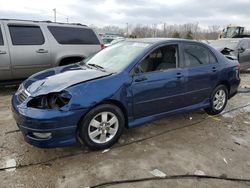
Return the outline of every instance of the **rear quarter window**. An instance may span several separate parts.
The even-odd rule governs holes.
[[[0,28],[0,45],[4,45],[3,37],[1,29],[1,26]]]
[[[39,26],[26,26],[12,25],[8,25],[13,46],[14,45],[40,45],[44,44],[45,40],[42,32]]]
[[[100,44],[100,43],[96,35],[92,29],[86,28],[67,27],[55,26],[48,26],[48,28],[51,33],[59,44],[67,45],[81,45],[85,44],[94,45]]]
[[[217,63],[217,61],[211,51],[206,48],[202,46],[198,45],[191,44],[188,44],[184,45],[184,53],[185,63],[185,67],[192,67],[209,64]]]

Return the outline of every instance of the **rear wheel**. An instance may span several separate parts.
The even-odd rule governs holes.
[[[117,106],[109,104],[103,104],[92,109],[84,118],[80,123],[79,130],[79,136],[82,141],[91,149],[95,150],[108,148],[112,146],[118,140],[122,133],[124,128],[125,122],[124,116],[122,112]]]
[[[228,90],[226,86],[224,85],[220,85],[216,87],[212,94],[210,98],[210,107],[205,109],[205,110],[208,114],[215,115],[221,113],[224,109],[227,103],[228,97]]]

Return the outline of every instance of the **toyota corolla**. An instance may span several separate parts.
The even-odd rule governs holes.
[[[127,40],[111,46],[80,63],[46,70],[32,76],[23,82],[12,98],[12,111],[17,124],[27,142],[38,147],[56,147],[70,145],[78,141],[92,149],[102,149],[110,147],[118,140],[125,128],[130,128],[171,115],[199,109],[203,109],[209,114],[215,115],[223,111],[228,101],[237,91],[240,81],[239,72],[240,66],[237,61],[230,60],[208,45],[195,41],[172,39],[137,39],[135,40]]]

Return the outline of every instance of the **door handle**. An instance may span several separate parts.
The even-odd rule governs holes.
[[[135,82],[141,82],[146,80],[148,79],[144,76],[142,77],[138,77],[140,78],[135,79]]]
[[[1,51],[0,49],[0,54],[7,54],[7,52],[5,51]]]
[[[38,53],[48,53],[48,50],[43,49],[39,49],[35,51]]]
[[[182,73],[177,73],[176,76],[178,79],[182,78],[183,77]]]
[[[212,72],[216,72],[217,71],[216,67],[212,67]]]

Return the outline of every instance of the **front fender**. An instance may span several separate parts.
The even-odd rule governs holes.
[[[132,101],[132,94],[129,87],[133,79],[128,76],[124,76],[124,74],[122,75],[113,75],[84,83],[78,84],[66,89],[72,94],[72,98],[70,106],[71,109],[90,109],[97,105],[98,104],[104,101],[111,100],[115,100],[121,102],[128,112],[132,111],[131,110],[130,108]]]

